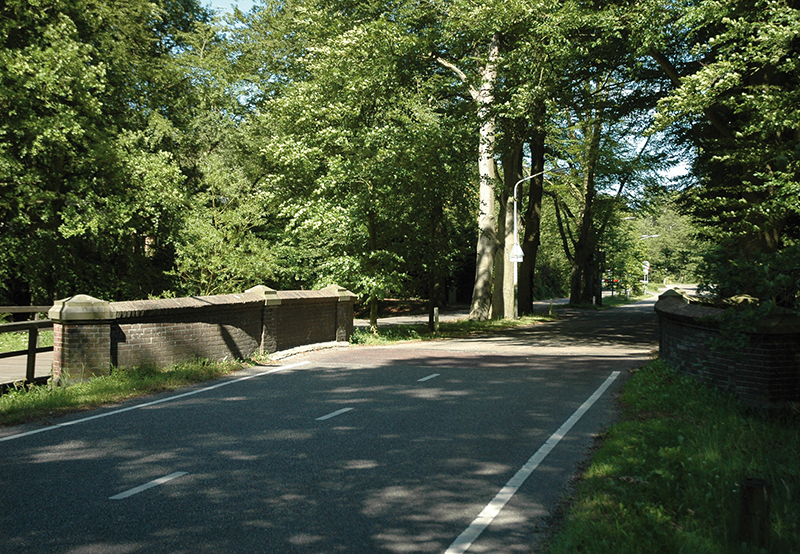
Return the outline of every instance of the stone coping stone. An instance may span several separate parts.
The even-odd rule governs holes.
[[[238,309],[248,306],[256,308],[264,305],[264,297],[256,293],[243,293],[222,295],[173,298],[116,302],[110,303],[110,308],[115,319],[137,318],[152,315],[162,315],[177,311],[190,311],[208,309],[217,309],[225,308]]]
[[[354,301],[357,296],[342,287],[334,285],[318,290],[277,291],[262,285],[249,289],[243,293],[218,295],[113,302],[109,302],[86,295],[77,295],[56,301],[48,313],[50,319],[61,322],[105,321],[159,316],[174,312],[212,309],[238,309],[249,306],[276,306],[286,302],[290,304],[301,303],[315,304],[327,302],[341,302]]]
[[[727,310],[721,307],[714,307],[702,304],[700,299],[694,299],[674,290],[668,290],[660,296],[655,306],[656,313],[667,319],[705,328],[719,328],[721,315]],[[778,313],[765,316],[756,324],[751,334],[768,335],[775,335],[800,334],[800,317],[794,313]]]

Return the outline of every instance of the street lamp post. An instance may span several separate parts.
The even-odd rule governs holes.
[[[515,185],[513,190],[514,208],[514,243],[508,259],[513,263],[513,305],[514,314],[513,316],[515,320],[519,318],[518,309],[518,263],[522,262],[524,257],[524,253],[519,243],[518,236],[517,196],[517,191],[520,184],[549,172],[556,172],[563,171],[565,168],[556,168],[552,169],[547,169],[519,180]]]

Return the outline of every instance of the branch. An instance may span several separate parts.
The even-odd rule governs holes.
[[[667,75],[676,87],[681,86],[681,77],[677,69],[664,54],[653,49],[649,49],[648,53],[658,64]],[[711,124],[725,138],[731,139],[735,138],[735,134],[726,121],[711,107],[703,108],[703,113]]]
[[[670,79],[676,87],[681,86],[681,77],[676,68],[665,55],[651,48],[648,52],[648,55],[654,59]]]
[[[469,84],[467,76],[461,69],[452,63],[434,54],[433,57],[435,61],[447,69],[451,70],[463,83],[467,85],[471,96],[472,96],[473,100],[478,101],[480,93],[480,91],[473,86]]]
[[[569,245],[567,237],[567,233],[568,231],[574,246],[574,241],[572,237],[567,222],[567,232],[565,232],[564,225],[561,214],[559,197],[553,191],[544,190],[543,193],[553,198],[556,214],[559,232],[561,237],[565,255],[570,263],[574,263],[574,258],[569,249]],[[571,216],[567,208],[568,215]]]

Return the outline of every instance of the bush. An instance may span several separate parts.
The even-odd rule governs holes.
[[[733,245],[723,244],[709,252],[700,266],[701,282],[701,290],[709,292],[720,299],[746,294],[765,301],[771,301],[777,306],[794,310],[799,310],[798,295],[800,291],[800,245],[791,245],[773,253],[759,252],[747,255],[738,252]]]

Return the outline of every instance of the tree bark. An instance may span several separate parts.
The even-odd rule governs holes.
[[[514,243],[514,200],[507,184],[505,164],[503,168],[506,185],[500,195],[497,223],[497,234],[499,246],[495,252],[494,263],[492,315],[493,319],[509,318],[513,317],[513,298],[514,294],[513,273],[513,265],[508,258]],[[511,183],[512,188],[516,181]]]
[[[578,236],[575,247],[570,283],[570,304],[591,303],[594,295],[592,266],[593,256],[597,240],[594,224],[595,177],[599,156],[599,152],[602,127],[602,114],[599,110],[594,116],[593,120],[584,125],[584,136],[586,141],[584,149],[584,158],[585,162],[583,179],[584,199]]]
[[[521,245],[524,253],[523,261],[519,268],[518,311],[519,315],[528,315],[533,313],[534,282],[536,261],[541,239],[542,200],[544,189],[544,174],[530,180],[526,208],[523,221],[524,225],[524,234]],[[546,109],[543,101],[538,101],[534,110],[535,116],[534,127],[530,139],[531,161],[531,174],[537,174],[544,170],[545,141],[546,137],[545,124]]]
[[[476,250],[476,272],[470,311],[470,320],[488,320],[491,314],[491,306],[492,274],[494,262],[494,255],[498,245],[496,233],[495,186],[497,178],[494,156],[495,148],[495,116],[490,112],[494,99],[494,88],[497,77],[500,48],[500,35],[495,33],[489,46],[488,58],[481,77],[481,87],[477,94],[478,112],[480,122],[479,169],[480,178],[478,228],[479,233]]]

